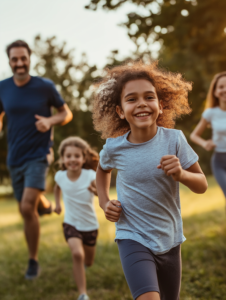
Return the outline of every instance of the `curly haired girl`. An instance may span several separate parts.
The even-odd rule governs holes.
[[[95,252],[95,247],[98,231],[98,224],[93,206],[94,193],[97,196],[95,179],[96,175],[95,169],[96,170],[99,159],[98,153],[92,149],[87,142],[78,137],[69,137],[62,141],[59,148],[59,154],[60,158],[59,163],[62,170],[57,172],[55,176],[56,186],[55,184],[54,191],[56,203],[55,213],[61,214],[60,195],[62,190],[65,207],[65,214],[63,226],[64,234],[72,254],[73,262],[73,267],[74,277],[78,288],[79,294],[78,300],[90,300],[86,293],[86,282],[84,265],[91,266],[93,263]]]
[[[109,221],[116,222],[116,240],[118,245],[120,257],[126,279],[134,299],[145,300],[179,300],[181,274],[180,245],[184,240],[180,208],[179,189],[179,181],[196,193],[204,193],[207,188],[206,179],[198,163],[198,156],[188,144],[181,130],[170,129],[174,126],[175,119],[190,112],[187,97],[188,92],[191,88],[191,84],[183,80],[181,74],[176,74],[165,72],[157,67],[157,63],[146,64],[138,61],[106,70],[106,75],[97,83],[93,111],[93,116],[95,129],[102,132],[102,138],[108,138],[100,154],[100,161],[97,171],[97,188],[100,205]],[[109,201],[109,191],[111,172],[113,168],[117,169],[117,190],[118,200]]]

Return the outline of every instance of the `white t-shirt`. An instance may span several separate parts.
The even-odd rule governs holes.
[[[202,116],[205,120],[211,124],[212,130],[212,139],[215,144],[216,144],[215,151],[218,152],[226,152],[226,111],[224,111],[218,107],[213,107],[215,108],[210,108],[204,111],[202,115]]]
[[[55,175],[55,181],[62,191],[65,208],[64,222],[73,226],[80,231],[91,231],[95,230],[99,227],[95,212],[93,205],[94,194],[89,191],[88,188],[90,184],[96,177],[96,173],[92,170],[82,169],[81,175],[76,181],[72,181],[68,178],[67,174],[67,170],[63,171],[58,171]]]

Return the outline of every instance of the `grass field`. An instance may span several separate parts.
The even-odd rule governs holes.
[[[41,231],[40,252],[41,276],[35,281],[25,281],[23,276],[27,265],[27,252],[23,234],[23,227],[22,220],[17,211],[16,201],[0,200],[0,300],[69,300],[76,299],[77,292],[72,275],[72,266],[70,252],[64,240],[61,227],[63,216],[52,215],[41,218]],[[195,195],[182,186],[181,193],[182,214],[184,225],[184,233],[187,240],[182,246],[183,275],[182,279],[181,300],[210,299],[226,300],[226,220],[224,206],[224,196],[212,177],[209,177],[209,190],[203,195]],[[104,216],[95,199],[95,204],[100,226],[95,264],[87,270],[87,280],[88,290],[91,300],[128,300],[132,299],[123,274],[119,259],[117,247],[113,241],[115,228],[113,224],[105,220]],[[115,190],[111,190],[111,198],[116,198]],[[53,195],[47,196],[53,201]]]

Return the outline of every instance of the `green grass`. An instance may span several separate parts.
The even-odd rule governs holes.
[[[17,211],[17,203],[9,199],[0,201],[0,300],[71,300],[77,298],[77,290],[72,275],[72,264],[70,252],[64,240],[61,227],[63,216],[52,215],[41,218],[41,231],[40,252],[41,276],[35,281],[25,281],[23,277],[27,262],[27,252],[23,234],[23,225],[22,220]],[[182,246],[182,256],[183,268],[181,294],[181,300],[212,299],[226,299],[226,220],[224,208],[224,198],[222,193],[213,178],[209,178],[209,190],[203,195],[197,195],[192,193],[184,187],[181,188],[181,198],[184,232],[187,240]],[[123,274],[116,245],[113,241],[114,237],[114,224],[106,221],[102,212],[98,206],[96,198],[95,204],[100,226],[95,264],[86,271],[88,290],[91,300],[127,300],[132,299]],[[116,198],[115,190],[111,190],[111,199]],[[53,195],[47,196],[53,201]]]

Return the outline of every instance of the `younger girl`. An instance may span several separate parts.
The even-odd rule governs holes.
[[[212,157],[211,162],[212,171],[226,198],[226,72],[221,72],[223,73],[216,74],[211,82],[206,102],[206,109],[203,113],[200,121],[194,130],[191,135],[191,140],[197,144],[201,146],[206,150],[209,151],[214,149],[214,153]],[[212,139],[208,140],[204,140],[201,136],[202,134],[209,124],[211,125],[212,129]]]
[[[78,137],[69,137],[61,142],[59,149],[60,165],[62,170],[57,172],[55,176],[56,184],[54,190],[56,205],[55,212],[61,214],[60,195],[62,190],[65,208],[65,214],[63,226],[64,234],[72,254],[73,262],[73,271],[75,280],[80,295],[77,300],[88,300],[86,289],[85,266],[90,266],[93,264],[95,252],[95,247],[98,231],[98,224],[93,206],[94,193],[97,196],[95,179],[96,175],[95,171],[99,160],[99,156],[85,141]]]
[[[126,65],[107,70],[104,78],[97,85],[93,111],[94,125],[96,129],[102,132],[102,137],[107,139],[100,156],[100,162],[97,172],[97,187],[100,204],[108,221],[116,222],[116,240],[118,245],[120,257],[126,279],[134,299],[145,300],[179,300],[181,273],[180,245],[184,240],[180,208],[179,189],[179,181],[196,193],[204,193],[207,188],[207,182],[198,163],[198,157],[189,145],[181,131],[172,129],[175,118],[191,112],[187,101],[187,93],[191,88],[191,84],[183,80],[180,74],[166,73],[157,68],[157,63],[147,64],[140,62],[131,62]],[[118,200],[109,200],[109,190],[111,171],[115,167],[117,171],[117,190]]]

